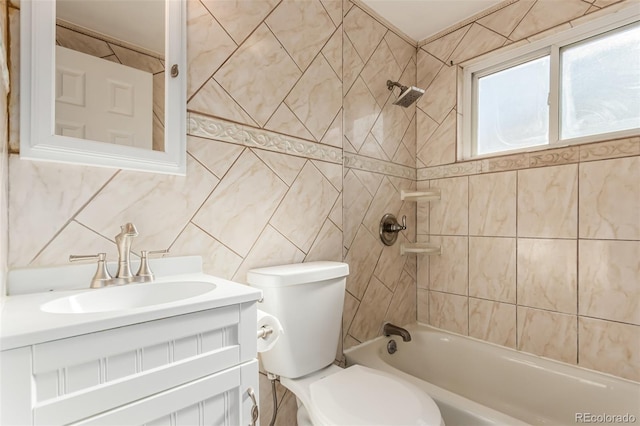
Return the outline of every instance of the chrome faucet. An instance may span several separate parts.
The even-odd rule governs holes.
[[[384,336],[396,335],[401,336],[403,341],[406,342],[411,341],[411,336],[409,331],[401,327],[399,327],[388,322],[383,323],[383,332]]]
[[[121,232],[115,236],[115,240],[118,250],[118,268],[115,279],[124,283],[128,283],[134,281],[134,276],[131,271],[130,266],[130,251],[133,238],[139,235],[134,223],[127,223],[121,227]]]

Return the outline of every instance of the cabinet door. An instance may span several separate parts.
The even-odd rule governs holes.
[[[162,425],[181,426],[231,426],[251,424],[252,401],[247,391],[251,386],[258,402],[258,360],[253,361],[213,374],[119,408],[81,421],[76,425],[139,425],[158,426]]]

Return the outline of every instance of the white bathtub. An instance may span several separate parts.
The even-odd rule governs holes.
[[[358,364],[391,372],[423,388],[437,402],[447,426],[480,425],[569,425],[585,423],[604,424],[640,424],[640,383],[630,381],[531,355],[463,336],[449,333],[429,326],[416,324],[406,327],[412,335],[412,341],[405,343],[397,336],[376,339],[346,351],[347,365]],[[391,338],[397,342],[398,350],[391,356],[385,347]]]

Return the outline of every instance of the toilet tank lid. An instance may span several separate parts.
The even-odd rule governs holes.
[[[340,262],[322,261],[274,266],[249,270],[247,274],[247,280],[250,285],[257,287],[281,287],[320,281],[344,277],[348,276],[349,270],[348,264]]]

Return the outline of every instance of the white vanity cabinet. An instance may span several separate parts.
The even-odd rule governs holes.
[[[247,425],[251,423],[252,400],[247,391],[251,387],[258,399],[258,367],[256,347],[256,300],[133,324],[10,349],[2,352],[0,360],[1,424],[12,425],[26,424],[39,425],[85,424],[98,425]]]

